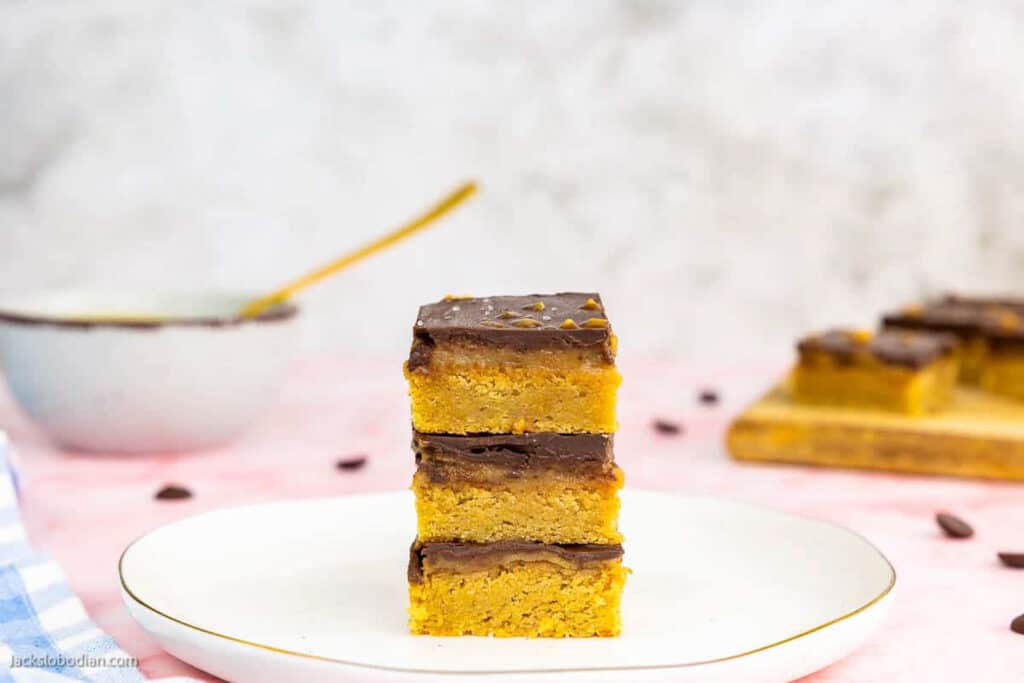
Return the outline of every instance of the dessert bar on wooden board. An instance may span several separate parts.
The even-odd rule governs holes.
[[[832,330],[824,334],[804,338],[798,344],[798,361],[791,375],[791,383],[794,399],[803,404],[836,405],[853,408],[876,408],[914,415],[939,412],[949,404],[957,378],[958,368],[956,356],[957,338],[951,335],[885,331],[878,334],[856,331]]]
[[[960,382],[969,385],[980,385],[988,391],[1024,399],[1024,373],[1020,372],[1024,364],[1024,300],[1006,297],[990,298],[947,295],[940,300],[906,307],[898,311],[885,314],[882,319],[882,327],[887,330],[908,330],[953,334],[960,342],[957,355],[960,368]]]
[[[878,469],[901,472],[1024,480],[1024,301],[1011,298],[962,297],[949,295],[937,301],[911,306],[884,316],[879,334],[835,330],[800,340],[797,362],[790,376],[741,414],[728,429],[727,447],[736,459]],[[949,334],[958,342],[950,355],[948,344]]]
[[[619,606],[627,571],[622,564],[622,535],[618,532],[619,495],[624,475],[614,462],[615,400],[621,379],[615,365],[616,342],[599,296],[593,292],[484,298],[452,297],[421,307],[413,331],[413,344],[405,368],[412,404],[414,450],[417,466],[412,487],[416,497],[417,531],[408,566],[411,632],[439,636],[478,635],[542,637],[615,636],[621,629]]]

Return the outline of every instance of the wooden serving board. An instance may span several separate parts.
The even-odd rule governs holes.
[[[800,463],[817,465],[1024,481],[1024,402],[1003,398],[971,388],[957,387],[953,403],[948,410],[935,416],[913,417],[886,412],[857,409],[810,406],[793,402],[784,382],[752,405],[731,424],[727,436],[727,449],[738,460]]]

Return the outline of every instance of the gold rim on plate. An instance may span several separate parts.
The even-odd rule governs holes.
[[[896,571],[889,559],[872,543],[861,534],[840,525],[806,516],[778,510],[772,510],[778,513],[828,525],[846,532],[856,537],[872,549],[887,566],[890,573],[888,584],[880,593],[864,604],[849,612],[819,625],[775,642],[733,655],[686,663],[625,666],[561,668],[557,669],[491,670],[464,672],[436,669],[422,669],[387,666],[340,659],[285,649],[240,638],[195,625],[156,608],[141,599],[128,585],[123,570],[125,557],[138,542],[161,529],[185,520],[178,520],[155,528],[133,540],[122,553],[118,562],[118,573],[122,590],[139,605],[164,618],[194,631],[265,651],[317,661],[398,673],[462,675],[531,674],[671,669],[697,667],[739,659],[782,646],[854,617],[882,601],[894,588],[897,576]],[[247,506],[243,506],[208,511],[185,519]]]

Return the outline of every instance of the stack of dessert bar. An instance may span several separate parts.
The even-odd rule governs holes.
[[[912,415],[940,413],[951,403],[957,383],[976,387],[996,394],[1024,399],[1024,299],[946,296],[939,299],[909,306],[883,316],[879,332],[839,329],[805,337],[798,344],[798,361],[789,381],[794,399],[802,403],[880,409]]]
[[[619,605],[627,570],[622,565],[622,537],[617,528],[622,473],[612,458],[616,395],[621,378],[614,364],[616,343],[599,295],[592,293],[475,298],[451,296],[420,308],[406,371],[412,401],[413,443],[417,466],[413,482],[419,524],[408,567],[411,630],[417,634],[549,637],[618,635],[621,627]]]

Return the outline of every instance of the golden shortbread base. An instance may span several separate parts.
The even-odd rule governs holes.
[[[963,338],[957,350],[959,365],[959,381],[964,384],[973,385],[978,385],[987,359],[988,347],[986,340],[980,336],[975,337]]]
[[[438,571],[426,573],[421,583],[410,583],[410,629],[415,634],[442,636],[471,635],[505,637],[616,637],[621,631],[620,600],[627,573],[620,559],[581,569],[561,566],[548,562],[514,562],[488,569],[466,572]]]
[[[541,362],[526,365],[444,364],[435,359],[427,370],[404,371],[409,383],[414,427],[421,432],[451,434],[486,433],[493,434],[535,432],[580,433],[611,433],[616,431],[616,394],[622,377],[613,365],[578,365],[574,367],[550,367]]]
[[[790,375],[790,386],[793,398],[798,403],[884,410],[911,415],[921,415],[938,412],[949,404],[957,378],[958,368],[956,360],[951,357],[941,358],[920,369],[882,363],[872,358],[860,359],[855,363],[838,362],[826,354],[817,354],[810,362],[800,361]]]
[[[1001,395],[1024,400],[1024,353],[1015,353],[1013,354],[991,354],[986,358],[981,370],[980,379],[980,385],[984,390]]]
[[[494,482],[471,482],[461,481],[433,482],[422,470],[414,476],[412,489],[415,493],[418,519],[418,536],[421,542],[456,541],[485,543],[506,540],[525,540],[559,544],[595,543],[600,544],[617,544],[623,540],[617,528],[617,519],[620,505],[618,492],[623,484],[622,470],[613,466],[607,477],[580,477],[559,471]]]

